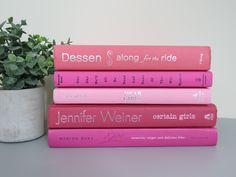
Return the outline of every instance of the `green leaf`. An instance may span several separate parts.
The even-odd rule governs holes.
[[[47,47],[50,48],[53,46],[50,42]]]
[[[33,46],[33,50],[35,51],[39,51],[41,49],[41,45],[40,44],[36,44],[38,45]]]
[[[15,51],[21,49],[21,46],[12,46],[14,47],[10,47],[9,46],[10,50]]]
[[[54,65],[53,60],[49,59],[48,58],[46,65],[47,63],[48,68],[55,66]]]
[[[9,54],[8,57],[9,60],[12,61],[16,61],[16,56],[13,54]]]
[[[17,80],[16,78],[10,77],[5,77],[4,80],[5,84],[10,85],[14,84]]]
[[[8,89],[6,90],[12,89],[12,87],[16,84],[17,80],[17,78],[11,77],[3,77],[2,83],[3,89]]]
[[[24,88],[25,84],[24,80],[21,80],[19,81],[11,88],[16,90],[23,89]]]
[[[71,39],[69,37],[66,43],[67,45],[68,43],[68,45],[72,43]]]
[[[20,28],[20,25],[18,24],[11,23],[11,25],[14,31],[15,30]]]
[[[46,75],[48,75],[48,73],[47,69],[41,69],[42,72]]]
[[[6,65],[9,69],[9,70],[14,72],[14,71],[18,70],[18,66],[12,63],[8,65]]]
[[[36,34],[32,36],[35,40],[36,39],[40,37],[40,35],[38,34]]]
[[[21,38],[17,35],[12,33],[9,33],[8,35],[12,40],[16,40]]]
[[[56,41],[54,39],[53,41],[53,45],[56,45]]]
[[[32,52],[29,52],[26,56],[26,60],[27,62],[31,61],[33,57],[31,56],[33,55]]]
[[[46,67],[45,66],[46,63],[45,62],[45,57],[41,56],[38,58],[38,62],[37,62],[40,68]]]
[[[52,67],[48,69],[48,75],[54,74],[54,67]]]
[[[9,17],[8,20],[9,23],[12,23],[13,21],[13,17]]]
[[[38,39],[38,41],[39,43],[44,42],[48,42],[47,38],[42,36],[41,35]]]
[[[24,58],[23,58],[19,56],[17,56],[16,62],[21,63],[25,61]]]
[[[0,45],[5,43],[5,39],[2,37],[0,37]]]
[[[0,28],[1,30],[4,25],[5,25],[6,21],[4,21],[0,24]]]
[[[27,25],[26,20],[21,20],[21,25]]]
[[[28,62],[27,62],[26,66],[30,68],[31,69],[37,64],[37,60],[33,59],[31,60]]]
[[[25,73],[25,69],[22,67],[18,68],[14,73],[14,75],[19,76],[24,74]]]
[[[0,31],[0,37],[5,38],[9,35],[8,34],[6,31]]]
[[[0,46],[0,55],[2,55],[5,51],[3,46]]]
[[[25,83],[32,86],[36,86],[38,83],[38,79],[37,78],[33,78],[29,77],[25,79]]]
[[[45,80],[44,79],[40,79],[40,83],[43,85],[45,85]]]
[[[30,69],[29,71],[32,75],[37,76],[39,75],[39,71],[34,69]]]
[[[32,42],[29,42],[27,43],[28,47],[32,49],[34,46]]]

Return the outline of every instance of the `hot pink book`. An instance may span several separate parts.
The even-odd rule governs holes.
[[[98,105],[57,105],[53,104],[49,106],[48,113],[48,128],[63,128],[108,128],[139,128],[137,127],[146,128],[169,127],[211,127],[215,126],[217,117],[217,110],[215,104],[203,105],[136,105]]]
[[[209,70],[211,62],[211,52],[210,47],[204,46],[142,46],[108,45],[56,45],[54,48],[54,61],[56,70]]]
[[[196,71],[197,72],[183,71],[171,71],[167,72],[161,71],[56,71],[54,74],[54,83],[55,87],[212,87],[212,74],[210,71],[206,72]]]
[[[209,104],[211,101],[211,90],[208,88],[198,88],[200,89],[192,88],[136,88],[138,89],[130,88],[54,88],[53,99],[55,104]]]
[[[114,147],[137,146],[212,146],[216,145],[217,141],[217,130],[214,128],[191,128],[175,129],[170,129],[48,129],[48,143],[50,147]]]

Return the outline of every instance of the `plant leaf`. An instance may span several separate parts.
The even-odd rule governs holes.
[[[5,39],[2,37],[0,37],[0,45],[5,43]]]
[[[12,23],[13,21],[13,17],[9,17],[8,20],[9,23]]]
[[[39,82],[37,78],[33,78],[29,77],[25,79],[25,83],[32,86],[36,86],[38,83]]]
[[[8,57],[9,61],[16,61],[16,56],[13,54],[9,54]]]
[[[27,25],[26,20],[21,20],[21,25]]]
[[[10,85],[14,84],[17,80],[16,78],[10,77],[5,77],[4,80],[5,84]]]
[[[9,46],[10,50],[15,51],[21,49],[21,46],[12,46],[14,47],[10,47]]]
[[[11,40],[16,40],[21,38],[17,35],[12,33],[10,33],[7,35],[13,39]]]
[[[4,25],[5,25],[6,21],[4,21],[0,24],[0,28],[1,30]]]
[[[16,62],[20,63],[24,62],[24,58],[23,58],[19,56],[17,56],[16,60],[17,58]]]
[[[39,62],[37,62],[40,68],[42,69],[45,65],[46,64],[45,61],[45,57],[41,56],[39,56],[38,61]]]
[[[19,76],[24,74],[25,73],[25,69],[22,67],[18,68],[14,73],[14,75]]]
[[[1,56],[4,52],[5,51],[3,46],[0,46],[0,54]]]
[[[31,61],[33,57],[31,56],[33,55],[32,52],[29,52],[26,56],[26,60],[27,62]]]
[[[27,62],[26,66],[30,68],[31,69],[37,64],[37,60],[33,59],[31,61]]]
[[[30,73],[35,76],[38,76],[39,74],[38,70],[37,70],[34,68],[33,68],[29,70]]]
[[[10,65],[6,65],[9,69],[9,70],[14,72],[14,71],[18,70],[18,66],[12,63],[8,64]]]
[[[46,75],[48,75],[48,73],[47,69],[43,69],[42,67],[41,71]]]
[[[19,81],[11,88],[16,90],[23,89],[25,85],[25,84],[24,80],[23,79]]]

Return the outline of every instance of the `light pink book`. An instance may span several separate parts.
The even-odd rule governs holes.
[[[56,71],[54,74],[54,83],[55,87],[115,87],[212,87],[212,72],[208,71],[204,72],[198,71],[168,71],[170,72],[164,71]]]
[[[48,143],[50,147],[117,147],[140,146],[213,146],[217,144],[217,130],[214,128],[187,128],[177,129],[172,128],[168,129],[48,129]]]
[[[211,61],[211,51],[210,47],[206,46],[141,46],[119,45],[55,45],[54,48],[54,56],[55,70],[205,70],[205,71],[210,69]]]
[[[54,88],[53,99],[55,104],[207,104],[211,103],[211,90],[208,88],[198,88],[200,89],[192,88],[135,88],[137,89],[131,88]]]

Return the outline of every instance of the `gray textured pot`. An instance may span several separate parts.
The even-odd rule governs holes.
[[[45,130],[44,125],[45,108],[44,101],[44,87],[40,87],[31,89],[13,90],[0,90],[0,142],[18,142],[32,140],[37,138],[43,135]]]

